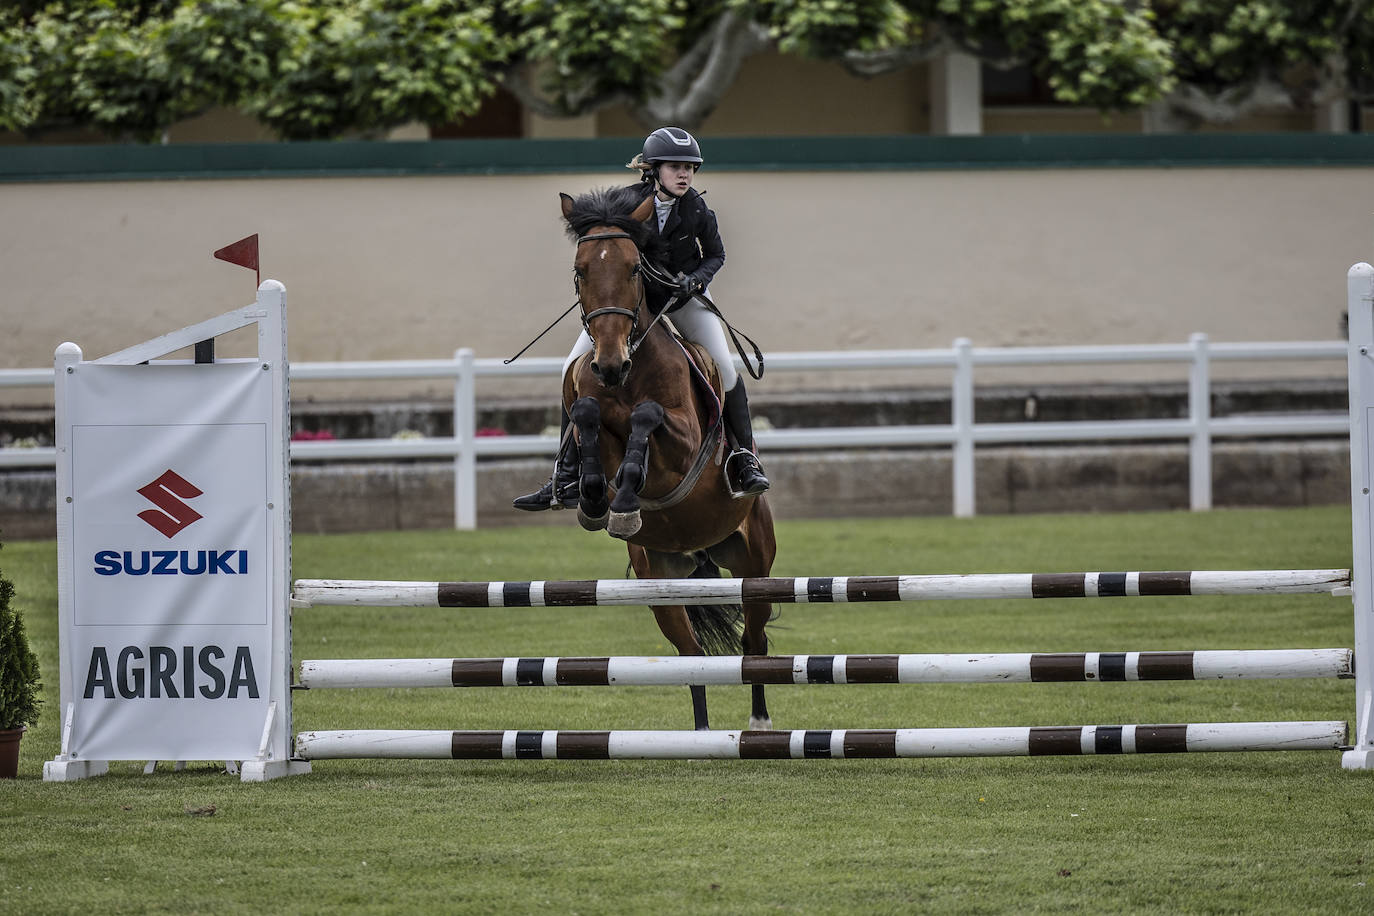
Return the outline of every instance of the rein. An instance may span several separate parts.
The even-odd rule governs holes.
[[[762,351],[754,340],[731,324],[712,300],[699,293],[688,293],[679,291],[650,322],[638,339],[633,339],[638,323],[638,308],[633,312],[627,309],[609,307],[595,310],[583,316],[583,325],[590,337],[589,321],[602,314],[623,314],[632,318],[629,352],[632,356],[654,326],[662,317],[694,297],[723,323],[735,346],[745,369],[754,380],[762,379],[765,369]],[[678,280],[644,259],[641,251],[636,273],[641,275],[639,306],[644,304],[643,275],[654,281],[669,288],[680,287]],[[634,238],[623,231],[591,234],[579,237],[576,243],[606,239],[624,239],[634,242]],[[750,359],[740,338],[747,342],[752,351],[755,362],[751,364]]]
[[[730,335],[747,373],[755,380],[762,379],[764,372],[764,357],[757,343],[745,333],[732,326],[712,300],[699,293],[677,292],[636,338],[635,333],[638,328],[639,312],[645,301],[644,276],[668,288],[679,287],[678,281],[644,258],[634,237],[624,232],[605,232],[580,236],[577,240],[578,245],[591,241],[614,239],[624,239],[636,244],[639,259],[632,275],[638,275],[640,279],[639,299],[634,310],[617,307],[604,307],[581,315],[583,328],[591,338],[590,321],[605,314],[619,314],[632,318],[628,350],[632,357],[654,327],[663,317],[691,298],[695,298],[721,321]],[[504,360],[503,365],[514,362],[572,311],[582,304],[579,284],[575,277],[574,284],[578,295],[574,302],[537,336],[511,357]],[[750,361],[740,337],[749,343],[757,368]]]
[[[665,309],[654,316],[637,339],[635,335],[639,322],[639,313],[645,302],[644,275],[648,276],[656,282],[673,284],[671,279],[666,280],[663,272],[645,260],[634,237],[624,232],[606,232],[580,236],[577,240],[578,245],[591,241],[614,239],[624,239],[636,244],[636,249],[639,256],[638,262],[631,275],[640,277],[639,299],[634,310],[617,307],[603,307],[581,315],[582,325],[588,336],[592,337],[590,323],[595,318],[609,314],[617,314],[629,317],[632,323],[628,339],[628,353],[631,357],[643,343],[654,326],[669,309]],[[578,291],[578,298],[574,306],[582,304],[579,286],[575,278],[575,287]],[[675,305],[678,300],[674,299],[669,306]]]
[[[579,285],[575,277],[574,284],[578,294],[574,302],[541,332],[515,354],[503,361],[503,365],[507,365],[515,361],[550,331],[571,312],[582,304]],[[606,307],[581,316],[584,329],[591,336],[589,322],[594,318],[606,314],[622,314],[632,319],[631,339],[638,325],[638,311],[614,307]],[[665,279],[664,273],[645,261],[641,256],[635,272],[642,271],[657,282],[673,284],[672,279]],[[578,245],[588,241],[607,239],[624,239],[634,242],[634,238],[627,233],[619,232],[592,234],[579,237],[577,241]],[[661,316],[655,316],[638,340],[632,340],[629,351],[631,355],[637,350],[644,337]],[[641,280],[639,305],[643,303],[644,291]]]

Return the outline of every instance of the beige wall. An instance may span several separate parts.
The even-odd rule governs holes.
[[[1353,262],[1374,259],[1374,169],[1191,169],[725,173],[706,169],[697,180],[719,215],[730,260],[712,289],[730,316],[769,350],[944,347],[961,335],[983,345],[1178,342],[1201,330],[1220,340],[1334,339],[1344,300],[1344,273]],[[57,343],[74,339],[91,359],[249,302],[254,292],[251,272],[211,259],[212,250],[256,231],[262,236],[263,276],[283,280],[289,291],[291,358],[298,361],[445,357],[464,345],[486,358],[510,355],[571,302],[571,246],[562,234],[556,195],[624,181],[628,173],[612,167],[603,175],[0,184],[1,368],[49,366]],[[570,318],[534,352],[561,356],[577,327]],[[808,379],[807,384],[887,384],[891,377]],[[1055,378],[1114,378],[1111,368],[1058,373]],[[445,384],[412,383],[398,394],[444,394]],[[549,382],[523,382],[513,393],[547,392]],[[777,375],[771,384],[795,388],[802,380]],[[11,389],[0,393],[0,404],[23,400]],[[1328,364],[1320,373],[1340,377],[1344,367]]]

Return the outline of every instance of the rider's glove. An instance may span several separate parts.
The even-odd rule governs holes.
[[[705,285],[701,279],[694,275],[684,275],[680,273],[677,278],[680,288],[683,293],[690,294],[698,293],[702,291]]]

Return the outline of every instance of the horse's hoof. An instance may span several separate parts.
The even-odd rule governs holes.
[[[586,514],[580,505],[577,510],[577,515],[579,523],[585,530],[592,531],[599,531],[607,528],[608,520],[607,514],[603,512],[599,517],[593,517]]]
[[[638,533],[642,525],[642,519],[639,511],[635,510],[629,513],[609,512],[609,520],[603,524],[612,536],[623,539],[627,539]]]
[[[755,731],[760,730],[768,731],[773,730],[773,726],[771,718],[759,718],[750,716],[748,728]]]

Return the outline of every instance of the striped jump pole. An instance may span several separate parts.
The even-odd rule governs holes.
[[[1284,649],[1151,652],[1026,653],[961,655],[939,654],[669,657],[569,657],[304,660],[300,666],[300,685],[309,688],[577,686],[680,686],[684,685],[996,683],[1305,678],[1353,678],[1353,653],[1347,649]]]
[[[827,577],[622,580],[543,580],[492,582],[417,582],[361,580],[297,580],[292,591],[295,606],[327,605],[443,607],[559,607],[736,603],[750,599],[781,603],[836,603],[1015,598],[1092,598],[1196,595],[1329,594],[1350,588],[1349,569],[1299,570],[1115,572]]]
[[[758,731],[416,731],[382,730],[303,732],[296,737],[295,754],[305,760],[350,758],[471,759],[776,759],[1030,756],[1237,751],[1331,750],[1347,744],[1348,728],[1344,721],[1307,721],[1104,726]]]

